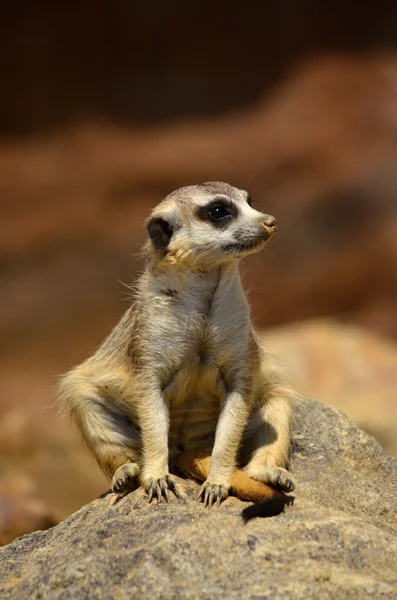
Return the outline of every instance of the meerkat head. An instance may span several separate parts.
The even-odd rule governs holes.
[[[184,187],[173,192],[157,205],[146,223],[149,239],[146,249],[158,260],[165,260],[172,264],[181,264],[204,269],[214,267],[220,264],[242,258],[248,254],[259,251],[277,231],[277,225],[274,217],[255,210],[252,204],[252,200],[247,192],[221,182],[209,182],[203,184]]]

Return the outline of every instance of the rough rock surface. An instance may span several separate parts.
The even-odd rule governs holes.
[[[240,512],[248,506],[234,498],[229,498],[220,509],[208,511],[193,501],[197,485],[192,482],[182,482],[185,498],[181,501],[174,499],[170,504],[148,505],[142,491],[137,491],[116,504],[111,493],[86,506],[59,525],[47,531],[30,534],[16,540],[0,552],[0,597],[12,599],[105,599],[143,597],[160,598],[281,598],[286,599],[393,598],[397,589],[397,548],[396,529],[397,461],[387,454],[374,439],[355,427],[344,415],[317,402],[299,399],[294,436],[294,446],[291,468],[298,482],[294,504],[277,517],[265,519],[257,518],[244,523]]]

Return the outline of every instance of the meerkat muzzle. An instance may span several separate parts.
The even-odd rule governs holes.
[[[277,223],[276,219],[272,216],[270,215],[266,215],[265,219],[263,220],[262,225],[263,229],[268,233],[269,237],[277,233],[278,229]]]

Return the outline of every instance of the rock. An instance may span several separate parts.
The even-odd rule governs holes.
[[[240,513],[250,505],[231,497],[217,510],[208,511],[193,501],[197,483],[178,481],[184,489],[184,501],[172,500],[170,504],[150,505],[140,490],[115,503],[111,493],[86,506],[53,529],[24,536],[0,550],[0,593],[8,599],[110,599],[139,597],[162,598],[230,598],[337,599],[360,598],[389,599],[395,596],[397,581],[397,546],[396,531],[397,461],[387,454],[373,438],[357,428],[342,414],[318,402],[303,399],[298,401],[291,468],[297,480],[295,502],[276,518],[243,520]]]
[[[375,437],[390,454],[397,457],[397,347],[396,342],[367,329],[352,325],[347,326],[330,319],[320,319],[293,324],[283,327],[271,329],[263,332],[263,341],[279,358],[280,362],[288,371],[295,389],[304,396],[315,397],[339,410],[343,411],[360,427]]]

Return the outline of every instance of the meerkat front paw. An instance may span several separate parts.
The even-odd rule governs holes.
[[[119,495],[124,495],[133,490],[139,485],[137,481],[139,474],[139,467],[137,463],[125,463],[118,468],[113,476],[112,481],[111,488],[113,492]]]
[[[211,483],[207,481],[202,485],[197,499],[199,502],[203,501],[205,507],[210,508],[215,505],[219,507],[222,501],[228,497],[230,488],[223,485],[219,485]]]
[[[148,499],[149,503],[152,501],[153,497],[157,497],[158,502],[161,502],[162,496],[169,503],[169,499],[168,490],[172,491],[177,498],[182,499],[177,486],[169,474],[165,476],[157,479],[151,479],[147,480],[143,486],[148,495]]]

